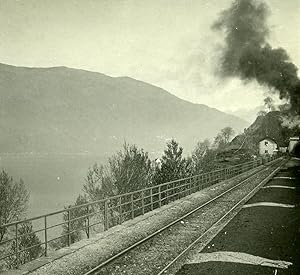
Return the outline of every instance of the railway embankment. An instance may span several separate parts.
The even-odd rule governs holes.
[[[67,248],[60,249],[50,256],[41,258],[20,267],[20,269],[12,271],[6,274],[26,274],[28,273],[36,275],[41,274],[70,274],[75,275],[84,273],[122,251],[155,232],[166,225],[190,212],[194,209],[207,202],[251,176],[256,174],[263,178],[274,169],[272,162],[267,164],[269,170],[262,174],[258,173],[266,166],[266,164],[248,171],[233,178],[223,181],[176,201],[170,203],[136,218],[125,222],[95,236],[89,239],[80,241]],[[216,217],[213,213],[219,213],[222,207],[220,205],[215,209],[212,207],[207,207],[212,214],[207,216],[203,215],[201,225],[203,228],[211,222],[212,217]],[[230,201],[234,202],[233,198],[227,198],[227,205]],[[123,262],[122,270],[127,269]],[[248,190],[249,187],[245,187],[244,193]],[[237,192],[233,197],[241,193]],[[153,254],[152,257],[160,257]],[[252,181],[253,185],[256,182]]]
[[[287,275],[300,274],[300,185],[300,158],[291,158],[276,175],[269,181],[248,201],[234,218],[209,242],[205,246],[197,245],[182,264],[177,272],[171,274],[183,275],[186,274],[192,275],[217,274],[258,274],[262,275],[273,274]]]

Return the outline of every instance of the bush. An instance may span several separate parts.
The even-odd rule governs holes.
[[[10,254],[15,254],[10,257],[6,260],[6,265],[10,268],[15,268],[22,264],[33,260],[39,257],[43,254],[44,250],[41,244],[41,242],[37,235],[33,231],[33,227],[30,221],[25,223],[22,223],[18,229],[18,235],[20,236],[18,239],[18,250],[17,250],[16,245],[16,241],[12,241],[10,249]],[[18,252],[18,259],[16,256],[17,252]]]
[[[86,228],[87,224],[87,217],[82,217],[88,214],[86,207],[79,207],[69,211],[70,216],[67,211],[63,213],[63,221],[67,223],[62,224],[62,229],[61,238],[51,242],[51,248],[58,249],[63,247],[68,246],[70,240],[70,244],[74,243],[82,239],[82,233],[88,236],[88,229]],[[88,202],[85,195],[79,195],[75,201],[74,205],[70,205],[64,208],[66,209],[84,204]],[[70,217],[70,224],[68,222]],[[76,219],[73,222],[72,219]],[[69,232],[71,232],[69,237]]]
[[[0,225],[12,222],[18,220],[25,212],[28,204],[29,194],[26,189],[24,183],[21,178],[19,182],[14,182],[13,178],[8,175],[3,169],[0,175]],[[7,232],[7,228],[0,228],[0,243],[4,237]]]

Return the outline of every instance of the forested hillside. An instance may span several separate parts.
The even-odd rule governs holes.
[[[0,64],[0,152],[29,152],[72,153],[76,152],[105,153],[109,154],[121,146],[125,140],[138,145],[151,152],[162,151],[166,140],[172,137],[176,138],[184,147],[187,151],[191,150],[197,141],[206,138],[212,138],[222,127],[231,126],[238,132],[246,126],[246,122],[232,115],[229,115],[204,105],[191,103],[180,99],[162,89],[149,84],[126,77],[120,77],[114,78],[98,73],[62,67],[46,68],[31,68],[17,67]]]

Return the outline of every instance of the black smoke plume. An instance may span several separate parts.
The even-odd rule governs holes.
[[[265,3],[261,1],[251,0],[235,0],[232,4],[230,8],[222,12],[219,19],[213,24],[213,29],[223,31],[225,35],[225,46],[223,50],[221,63],[220,72],[223,77],[230,76],[236,76],[244,80],[251,80],[255,79],[262,85],[266,85],[271,88],[270,90],[278,92],[281,99],[285,98],[289,100],[291,107],[290,112],[296,114],[300,114],[300,81],[297,75],[297,68],[290,60],[288,55],[285,50],[281,48],[273,49],[267,41],[269,31],[266,20],[269,14],[269,9]]]

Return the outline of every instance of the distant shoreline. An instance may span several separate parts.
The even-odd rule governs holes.
[[[62,153],[50,153],[28,152],[13,152],[15,153],[9,152],[11,153],[0,153],[0,157],[5,156],[104,156],[110,153],[106,152],[102,153],[103,154],[97,153],[86,152]]]
[[[67,160],[68,158],[69,160],[76,159],[88,159],[92,160],[97,161],[101,160],[101,162],[106,160],[112,155],[108,153],[99,154],[101,153],[35,153],[25,152],[23,153],[0,153],[0,166],[2,166],[2,161],[16,160],[18,159],[20,160],[25,159],[23,160],[30,159],[41,159],[39,160],[49,159],[58,160],[63,159]]]

